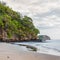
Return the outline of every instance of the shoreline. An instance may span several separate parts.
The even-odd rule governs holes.
[[[8,43],[13,42],[11,43],[18,42],[44,42],[40,39],[33,39],[29,40],[31,39],[27,40],[14,40],[8,39],[6,40],[0,40],[0,42],[7,42]]]
[[[60,56],[51,55],[42,53],[39,53],[26,51],[23,50],[23,47],[20,46],[7,43],[0,43],[0,60],[60,60]]]
[[[39,52],[39,49],[35,46],[24,44],[16,44],[23,47],[24,47],[29,51],[35,52],[38,53],[47,54],[51,55],[60,56],[60,54],[56,53],[56,55],[54,52],[54,54],[47,52],[46,52],[41,51],[41,48]],[[52,52],[53,52],[53,51],[52,50]]]

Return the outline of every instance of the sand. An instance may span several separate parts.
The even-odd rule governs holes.
[[[60,60],[60,56],[57,56],[45,54],[33,52],[31,52],[24,50],[24,47],[19,46],[10,44],[8,43],[0,43],[0,60]]]

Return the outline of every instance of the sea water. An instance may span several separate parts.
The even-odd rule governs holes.
[[[39,53],[43,53],[48,54],[60,56],[60,40],[47,40],[44,42],[20,42],[22,43],[19,42],[14,44],[19,44],[17,45],[21,44],[33,46],[37,48],[37,52]]]

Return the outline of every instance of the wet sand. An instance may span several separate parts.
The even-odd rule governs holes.
[[[39,53],[33,52],[31,52],[24,50],[24,47],[19,46],[6,43],[0,43],[0,60],[60,60],[60,56],[56,56],[52,55]]]

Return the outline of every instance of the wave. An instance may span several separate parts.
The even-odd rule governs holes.
[[[20,42],[22,43],[18,42],[20,43],[14,43],[17,44],[22,44],[27,45],[30,46],[28,45],[36,47],[37,49],[38,54],[39,53],[43,53],[55,55],[59,55],[60,57],[60,40],[48,40],[45,42],[22,42],[24,43]]]

